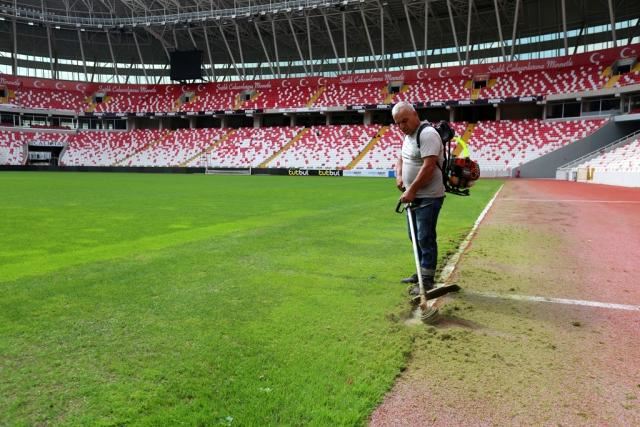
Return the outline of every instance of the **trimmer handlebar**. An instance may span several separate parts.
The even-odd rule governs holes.
[[[404,207],[403,204],[403,203],[400,199],[395,209],[396,214],[397,213],[403,213],[405,210],[413,208],[414,206],[413,202],[408,203],[404,203]]]

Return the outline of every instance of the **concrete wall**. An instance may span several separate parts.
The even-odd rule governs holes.
[[[593,172],[592,180],[588,182],[629,187],[640,187],[640,172],[605,171],[597,169]]]
[[[527,178],[555,178],[557,168],[569,162],[601,148],[606,145],[635,131],[640,129],[640,121],[618,122],[611,120],[592,134],[583,139],[573,143],[539,158],[526,163],[514,169],[513,175],[520,169],[520,177]]]

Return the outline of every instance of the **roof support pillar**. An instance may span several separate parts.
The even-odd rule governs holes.
[[[136,47],[139,57],[146,83],[149,84],[149,79],[146,71],[146,67],[142,56],[137,37],[137,36],[134,30],[133,35],[133,36]]]
[[[342,72],[342,67],[340,63],[339,57],[330,27],[328,21],[327,17],[323,12],[323,16],[325,24],[331,45],[336,59],[336,63],[340,72]]]
[[[498,0],[494,0],[494,4],[496,19],[499,37],[500,44],[503,60],[504,61],[506,61],[506,55],[504,45],[504,41],[501,24],[498,5]]]
[[[458,57],[459,64],[462,64],[462,60],[461,58],[459,45],[455,28],[455,25],[452,12],[450,0],[447,0],[447,4],[450,21],[450,23],[453,35],[456,48],[457,57]]]
[[[425,30],[424,31],[424,67],[427,68],[429,67],[428,54],[428,22],[429,4],[429,0],[425,0],[424,19]]]
[[[211,53],[210,45],[207,28],[206,26],[203,26],[203,31],[205,42],[206,47],[210,66],[210,72],[209,74],[212,81],[215,81],[215,69],[212,56]]]
[[[49,62],[51,74],[51,78],[53,79],[57,79],[57,76],[54,69],[54,60],[52,46],[52,34],[50,25],[46,25],[48,44],[48,49],[50,61]]]
[[[16,21],[14,18],[12,21],[13,34],[12,32],[13,37],[12,56],[12,73],[14,76],[19,74],[18,73],[17,54],[17,34]]]
[[[617,47],[617,41],[615,29],[615,18],[613,5],[612,0],[608,0],[608,5],[610,18],[612,35],[612,39],[614,47]]]
[[[306,17],[306,22],[307,36],[308,44],[309,60],[310,64],[311,74],[314,74],[313,56],[312,51],[311,35],[310,26],[310,18],[308,14]]]
[[[512,33],[512,41],[510,57],[512,62],[514,60],[515,46],[518,19],[519,11],[520,0],[516,0],[515,10],[514,17],[514,21]]]
[[[219,30],[221,34],[226,48],[231,60],[233,66],[239,78],[241,78],[242,77],[235,61],[233,54],[231,50],[227,39],[223,29],[222,26],[219,26]]]
[[[120,83],[120,79],[117,68],[117,63],[115,59],[114,53],[108,30],[106,28],[105,30],[105,34],[107,41],[110,53],[113,66],[114,74],[117,83]]]
[[[275,73],[272,62],[270,58],[258,26],[257,22],[254,19],[254,24],[256,31],[257,34],[262,47],[268,64],[271,71],[272,76],[275,76]]]
[[[407,3],[403,3],[404,10],[406,18],[412,44],[417,66],[420,67],[419,57],[418,56],[417,51],[417,47],[411,22],[410,16],[408,11],[408,7]]]
[[[87,82],[89,81],[88,76],[84,51],[82,39],[81,34],[81,30],[77,28],[77,33],[79,42],[80,50],[83,66],[84,73],[85,77],[85,81]]]
[[[372,57],[377,71],[380,71],[377,59],[376,58],[375,53],[370,35],[366,21],[365,14],[364,16],[364,12],[361,8],[360,10],[362,19],[365,31],[369,45],[371,52]]]
[[[466,45],[466,48],[465,65],[469,66],[470,62],[470,52],[471,48],[470,43],[472,15],[473,1],[474,0],[469,0],[468,5],[467,29]]]
[[[275,21],[276,20],[272,19],[271,23],[274,46],[276,62],[276,66],[278,73],[278,78],[282,78],[282,76],[280,68],[279,53],[278,49],[276,33],[275,25]]]
[[[566,4],[565,0],[561,0],[561,10],[563,29],[564,51],[564,55],[568,55],[569,54],[568,49],[567,28],[566,19]]]
[[[287,16],[289,24],[295,44],[304,70],[308,75],[308,72],[305,59],[304,58],[296,35],[295,30],[293,26],[292,21],[290,16]]]
[[[385,47],[384,26],[384,10],[381,6],[379,9],[380,13],[380,20],[381,42],[381,59],[382,69],[383,71],[387,71],[387,66],[385,58]]]
[[[348,55],[347,42],[346,21],[346,14],[343,10],[342,15],[342,20],[343,38],[344,54],[344,58],[345,64],[344,69],[347,73],[349,70]]]
[[[239,50],[240,58],[240,62],[243,66],[242,71],[243,81],[246,77],[246,69],[245,64],[242,47],[241,40],[239,32],[239,28],[236,21],[234,19],[234,23],[237,40]]]

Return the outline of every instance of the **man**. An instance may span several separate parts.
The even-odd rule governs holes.
[[[420,135],[420,144],[416,142],[417,132],[421,123],[417,113],[412,105],[406,102],[400,102],[393,107],[392,114],[394,121],[405,135],[401,153],[398,159],[395,171],[397,188],[402,191],[401,202],[406,203],[412,202],[414,206],[412,213],[416,226],[417,242],[422,277],[425,290],[433,289],[437,260],[437,253],[436,228],[438,216],[444,199],[445,191],[441,170],[444,160],[444,149],[441,138],[436,130],[430,126],[423,129]],[[411,277],[405,278],[400,282],[413,284],[408,291],[412,295],[419,295],[418,275],[414,273]]]

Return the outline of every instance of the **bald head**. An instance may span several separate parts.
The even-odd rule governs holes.
[[[420,120],[418,115],[412,104],[402,101],[395,105],[392,110],[392,114],[394,121],[400,128],[403,133],[407,135],[410,135],[414,133],[420,124]]]
[[[395,104],[392,110],[392,116],[395,118],[399,113],[403,111],[416,112],[412,104],[408,102],[404,101],[402,101],[396,104]]]

